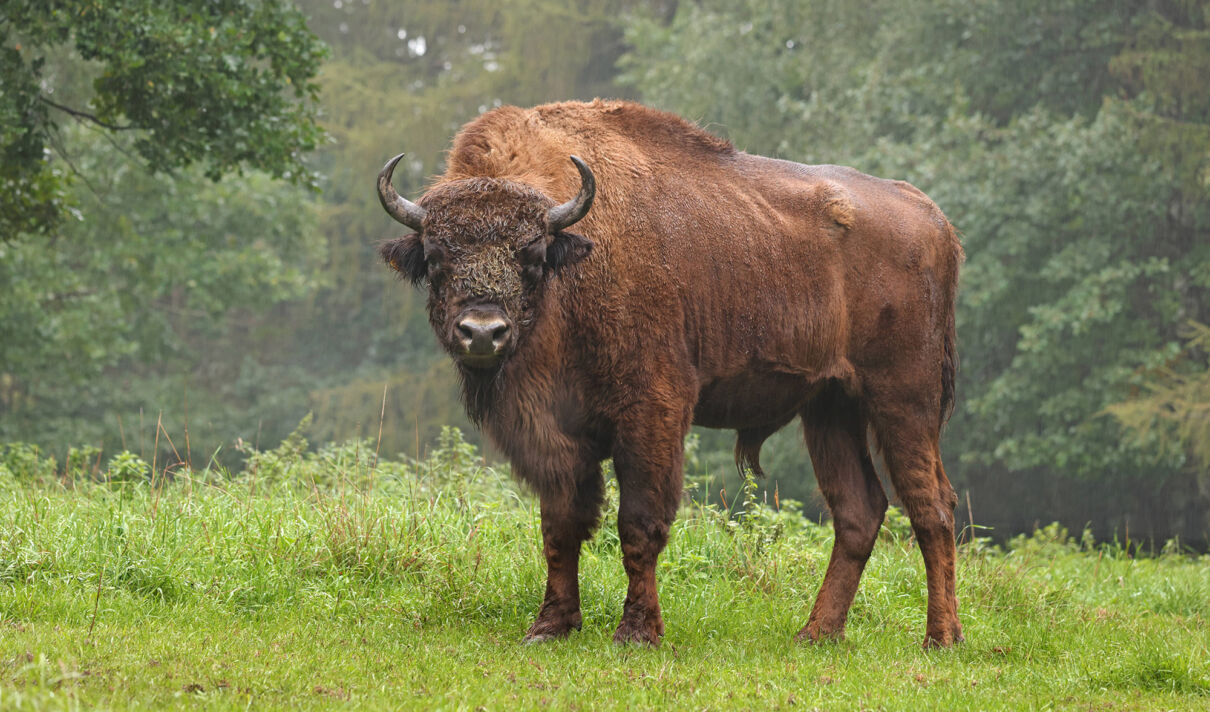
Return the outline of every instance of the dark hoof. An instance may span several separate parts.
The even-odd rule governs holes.
[[[834,628],[827,628],[815,622],[810,622],[799,631],[794,638],[796,642],[822,643],[833,642],[839,642],[845,640],[845,629],[843,624]]]
[[[634,644],[647,646],[655,648],[660,646],[663,629],[662,620],[652,621],[633,621],[623,620],[616,631],[613,639],[616,644],[623,645]]]
[[[926,650],[951,648],[956,644],[963,643],[965,640],[959,627],[956,632],[947,631],[940,633],[927,633],[922,647]]]
[[[540,616],[533,624],[523,639],[524,644],[535,644],[558,639],[566,638],[572,631],[581,629],[581,615],[578,611],[573,614],[567,614],[560,616]]]

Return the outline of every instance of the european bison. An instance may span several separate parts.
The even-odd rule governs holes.
[[[581,625],[577,570],[580,547],[598,525],[603,496],[601,461],[612,456],[620,488],[618,527],[629,585],[615,641],[658,645],[664,630],[654,574],[682,493],[683,440],[691,424],[737,430],[736,461],[759,472],[758,452],[765,438],[800,416],[819,486],[831,509],[836,541],[818,599],[798,639],[839,637],[888,504],[870,456],[867,431],[879,445],[896,492],[908,513],[926,565],[928,594],[925,646],[948,646],[963,639],[955,595],[954,493],[940,460],[938,436],[953,404],[955,368],[954,300],[962,249],[950,222],[930,199],[908,183],[874,178],[847,167],[805,165],[750,155],[674,115],[625,101],[600,101],[490,110],[468,124],[455,137],[445,173],[415,204],[399,196],[390,181],[398,156],[377,177],[381,201],[388,214],[417,232],[383,243],[383,259],[414,284],[427,283],[429,321],[460,372],[466,409],[539,497],[548,580],[544,599],[526,641],[563,637]]]

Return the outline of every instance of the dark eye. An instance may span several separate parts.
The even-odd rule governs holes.
[[[539,240],[519,251],[517,257],[522,269],[523,278],[530,281],[536,281],[540,279],[544,271],[545,255],[545,243]]]
[[[531,282],[535,282],[541,279],[543,272],[543,266],[540,262],[539,264],[522,265],[522,275],[524,279]]]
[[[444,254],[442,248],[433,242],[427,241],[424,244],[424,255],[426,268],[430,279],[436,275],[441,269],[443,265],[443,258]]]

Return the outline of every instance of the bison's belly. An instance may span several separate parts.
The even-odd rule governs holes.
[[[818,385],[801,376],[781,373],[756,372],[709,380],[702,384],[694,414],[694,424],[714,428],[740,429],[772,425],[780,426],[790,421],[817,389]]]

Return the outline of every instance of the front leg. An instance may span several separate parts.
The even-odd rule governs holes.
[[[544,555],[547,561],[548,575],[544,599],[538,615],[525,637],[525,642],[534,643],[567,636],[573,629],[579,630],[582,622],[578,584],[578,562],[582,542],[591,536],[599,521],[603,494],[602,479],[598,463],[593,463],[578,474],[568,491],[551,491],[540,495]]]
[[[658,557],[668,541],[669,529],[674,519],[682,490],[683,441],[688,428],[691,410],[686,409],[682,412],[664,410],[626,424],[630,427],[619,430],[614,456],[620,488],[618,526],[624,565],[629,581],[622,617],[614,637],[616,644],[637,643],[658,646],[664,630],[655,577]]]

